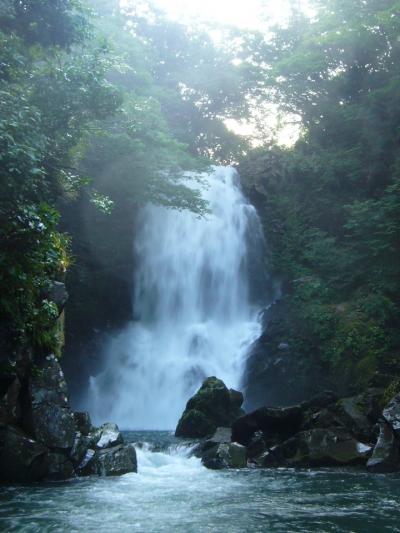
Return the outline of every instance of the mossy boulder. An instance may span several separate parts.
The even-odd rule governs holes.
[[[229,426],[239,417],[243,415],[241,408],[243,401],[243,395],[239,392],[232,389],[230,391],[223,382],[215,377],[209,377],[203,383],[201,387],[197,392],[187,403],[186,408],[181,418],[178,423],[175,434],[177,437],[194,438],[201,438],[213,435],[217,428],[223,426]]]

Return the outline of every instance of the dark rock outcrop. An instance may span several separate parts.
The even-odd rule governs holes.
[[[243,400],[243,396],[240,392],[228,389],[224,383],[215,377],[209,377],[203,383],[201,387],[197,392],[187,403],[186,408],[181,418],[178,423],[175,434],[177,437],[194,438],[200,438],[212,435],[218,427],[231,425],[234,421],[243,414],[241,407]]]
[[[88,435],[92,428],[92,425],[89,413],[85,412],[74,412],[73,414],[77,430],[83,435]]]
[[[300,431],[303,420],[303,411],[300,405],[286,408],[275,408],[263,407],[251,413],[238,418],[232,425],[232,440],[237,442],[243,445],[248,446],[256,432],[263,432],[266,442],[274,443],[284,441],[296,432]]]
[[[47,476],[49,465],[48,451],[43,445],[35,441],[28,436],[20,429],[10,426],[5,426],[0,428],[0,482],[31,482],[40,480]]]
[[[252,410],[267,405],[271,407],[289,406],[300,402],[306,398],[310,398],[322,390],[332,387],[321,368],[313,361],[311,356],[309,361],[300,357],[296,351],[296,344],[288,340],[288,332],[298,331],[302,324],[294,324],[290,319],[290,298],[284,297],[275,302],[263,312],[263,333],[255,342],[251,348],[246,363],[244,382],[245,410]]]
[[[310,466],[315,467],[328,466],[365,464],[372,451],[372,447],[356,440],[354,436],[340,429],[315,429],[298,433],[295,438],[297,445],[295,455],[289,458],[287,462],[291,466]]]
[[[63,480],[75,477],[76,473],[73,465],[71,461],[65,454],[60,452],[53,451],[48,454],[49,469],[46,476],[46,480],[52,481],[56,481]]]
[[[29,386],[29,401],[26,416],[26,428],[35,438],[39,442],[50,448],[69,449],[74,445],[76,427],[72,411],[68,403],[68,390],[61,367],[54,355],[48,355],[35,369],[31,376]]]
[[[280,466],[295,467],[319,467],[353,465],[361,465],[366,463],[373,448],[356,440],[352,435],[340,429],[314,429],[307,431],[300,432],[283,443],[273,447],[257,458],[255,462],[260,466],[267,467],[276,467]]]
[[[58,361],[54,355],[49,355],[38,362],[32,370],[25,388],[20,387],[18,377],[10,382],[3,397],[4,402],[0,404],[0,416],[5,413],[0,422],[0,482],[28,482],[44,480],[54,481],[71,478],[77,475],[118,475],[129,472],[137,472],[135,449],[130,445],[124,445],[122,436],[116,424],[105,423],[99,428],[92,427],[89,415],[85,413],[73,413],[69,405],[67,384]],[[19,411],[24,411],[21,420],[22,428],[10,425],[10,422],[19,421]]]

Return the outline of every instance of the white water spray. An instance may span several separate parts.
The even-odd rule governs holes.
[[[92,379],[89,406],[96,423],[112,419],[123,428],[158,429],[170,429],[174,428],[187,400],[199,386],[205,377],[214,375],[225,381],[228,387],[239,387],[246,351],[260,333],[259,310],[250,303],[248,272],[249,239],[261,246],[262,234],[256,210],[243,196],[236,171],[230,167],[218,167],[211,175],[203,176],[202,194],[209,203],[211,214],[201,218],[190,212],[180,212],[150,205],[142,210],[135,239],[135,251],[138,264],[135,276],[134,310],[140,321],[130,323],[119,335],[111,340],[106,350],[106,367],[100,375]]]

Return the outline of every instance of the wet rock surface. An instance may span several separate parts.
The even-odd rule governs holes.
[[[94,466],[98,475],[105,476],[117,476],[133,472],[137,472],[137,463],[136,452],[134,446],[130,444],[125,445],[120,445],[102,450],[96,453],[94,460]]]
[[[206,467],[211,469],[238,468],[248,465],[261,468],[293,467],[304,468],[346,466],[358,466],[365,467],[372,472],[400,472],[400,442],[396,432],[400,429],[399,395],[395,397],[382,410],[383,390],[371,387],[363,393],[353,397],[338,399],[336,395],[328,391],[297,405],[286,407],[262,407],[252,412],[239,417],[228,427],[218,427],[213,435],[200,442],[194,452]]]
[[[104,424],[99,428],[93,427],[88,413],[74,413],[69,405],[67,385],[60,365],[54,354],[43,358],[33,367],[24,389],[16,376],[3,386],[3,395],[0,401],[0,483],[31,482],[43,480],[55,481],[88,475],[119,475],[137,470],[135,449],[130,445],[124,445],[122,436],[117,426],[111,423]],[[20,421],[22,427],[15,426]],[[23,417],[19,416],[23,410]]]
[[[222,443],[214,446],[204,452],[202,456],[202,464],[210,469],[239,468],[245,468],[247,465],[247,451],[245,447],[237,443]]]
[[[177,437],[192,438],[199,438],[211,436],[219,426],[229,426],[239,417],[243,414],[241,407],[243,400],[243,394],[234,390],[229,390],[223,382],[215,377],[209,377],[203,383],[201,387],[197,392],[187,403],[186,408],[181,418],[178,423],[175,434]]]

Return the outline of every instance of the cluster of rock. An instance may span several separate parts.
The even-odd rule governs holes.
[[[332,393],[327,392],[309,401],[290,407],[262,407],[248,414],[237,416],[233,423],[230,416],[221,424],[220,407],[214,404],[212,389],[217,385],[236,400],[235,407],[240,408],[237,403],[240,393],[227,390],[223,382],[209,377],[203,384],[200,390],[189,402],[177,429],[177,436],[202,438],[194,452],[207,468],[239,468],[247,466],[268,468],[277,467],[302,467],[363,466],[372,472],[391,472],[400,471],[400,394],[396,396],[382,409],[383,391],[379,389],[370,389],[364,393],[350,398],[339,399]],[[190,410],[200,411],[206,405],[203,415],[210,423],[199,425],[195,436],[191,426],[186,426],[191,430],[186,434],[182,420],[192,420]],[[201,390],[202,404],[198,401]],[[196,413],[197,419],[203,419]]]
[[[110,476],[137,471],[136,453],[132,444],[124,444],[122,435],[115,424],[105,424],[98,428],[93,427],[87,413],[74,413],[69,406],[67,386],[60,365],[54,355],[49,355],[33,368],[25,384],[14,381],[0,400],[0,482],[29,482],[43,480],[59,480],[92,474]]]

